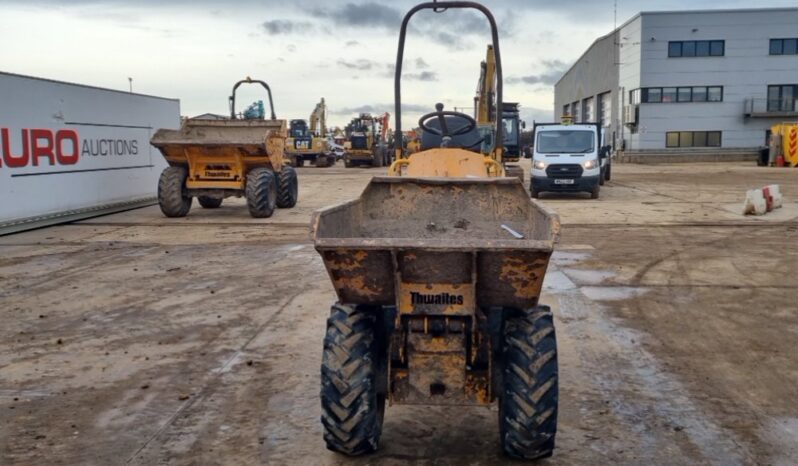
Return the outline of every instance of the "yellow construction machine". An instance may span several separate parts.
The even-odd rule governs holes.
[[[345,146],[344,163],[347,168],[364,165],[376,167],[382,167],[390,163],[390,153],[388,145],[388,135],[390,114],[386,112],[382,116],[376,117],[364,112],[354,119],[346,126],[347,142]]]
[[[246,197],[250,215],[259,218],[270,217],[276,207],[290,208],[295,206],[298,196],[298,180],[294,169],[283,164],[284,146],[287,134],[286,121],[276,119],[270,87],[264,82],[247,78],[234,84],[229,100],[231,119],[215,120],[185,119],[179,130],[159,129],[151,139],[151,144],[160,150],[170,165],[161,174],[158,186],[158,199],[161,210],[168,217],[185,217],[190,210],[193,198],[196,197],[203,208],[219,208],[226,197]],[[266,120],[263,116],[243,119],[235,112],[235,98],[237,89],[244,83],[259,84],[267,90],[272,118]]]
[[[488,45],[485,60],[481,62],[480,75],[474,100],[475,112],[475,117],[480,127],[493,127],[499,117],[497,109],[501,107],[501,120],[503,124],[503,149],[501,153],[496,155],[497,161],[503,164],[507,176],[518,177],[523,183],[524,177],[524,171],[522,167],[510,163],[517,163],[520,159],[520,131],[524,128],[524,123],[520,121],[519,104],[514,102],[503,102],[497,107],[496,100],[496,60],[493,45]]]
[[[537,303],[560,226],[557,215],[529,197],[519,179],[505,176],[501,160],[503,125],[498,120],[493,127],[482,127],[468,114],[445,110],[437,103],[436,111],[420,117],[421,151],[407,155],[401,136],[395,137],[396,160],[389,169],[389,176],[374,177],[358,199],[316,212],[311,223],[316,250],[321,254],[338,299],[330,311],[323,347],[321,401],[324,438],[329,449],[349,455],[360,455],[377,450],[386,403],[450,406],[499,404],[499,436],[504,452],[514,458],[535,459],[550,456],[554,450],[558,402],[558,372],[555,330],[550,309]],[[490,23],[496,62],[498,108],[502,108],[502,73],[497,25],[489,10],[476,2],[440,1],[418,4],[407,13],[401,25],[395,75],[395,134],[402,135],[401,80],[405,38],[410,19],[419,11],[467,8],[482,12]]]
[[[798,167],[798,122],[782,122],[773,125],[769,131],[767,145],[760,153],[758,165],[763,166],[779,166]]]
[[[299,119],[291,120],[289,126],[289,136],[286,140],[286,153],[293,166],[302,167],[306,160],[318,167],[329,167],[335,163],[335,156],[330,152],[327,141],[326,114],[326,104],[323,97],[316,106],[310,116],[309,122]]]

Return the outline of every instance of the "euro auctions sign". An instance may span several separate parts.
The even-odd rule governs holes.
[[[166,163],[158,151],[149,144],[150,137],[159,128],[179,128],[179,101],[4,73],[0,72],[0,195],[6,202],[0,203],[0,234],[23,229],[20,225],[50,223],[50,219],[72,219],[120,209],[153,201],[156,195],[158,178]]]
[[[32,166],[36,167],[77,165],[81,158],[104,156],[121,156],[130,155],[134,156],[138,154],[139,141],[135,139],[81,139],[77,130],[67,129],[56,130],[41,128],[24,128],[20,130],[16,139],[9,128],[0,128],[0,146],[2,150],[2,157],[0,161],[0,167],[15,168]]]

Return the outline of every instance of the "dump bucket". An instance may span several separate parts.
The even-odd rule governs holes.
[[[350,304],[396,305],[402,308],[412,300],[417,300],[434,284],[447,290],[442,298],[435,297],[423,311],[444,314],[470,313],[474,304],[483,308],[502,307],[525,309],[536,305],[550,256],[559,234],[559,220],[556,214],[530,198],[516,178],[432,178],[374,177],[358,199],[316,212],[312,221],[314,245],[322,256],[340,302]]]

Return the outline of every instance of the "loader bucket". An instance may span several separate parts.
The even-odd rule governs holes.
[[[435,311],[445,314],[456,314],[474,304],[483,308],[502,307],[525,309],[536,305],[550,256],[559,234],[559,220],[557,215],[529,197],[518,180],[510,178],[434,178],[374,177],[358,199],[315,212],[312,224],[315,246],[322,256],[340,302],[352,304],[396,305],[401,309],[410,309],[409,301],[424,295],[425,289],[444,297],[443,301],[424,307],[425,312]],[[463,306],[450,305],[448,296],[463,296]]]

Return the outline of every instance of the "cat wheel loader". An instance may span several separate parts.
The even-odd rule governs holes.
[[[327,108],[324,97],[316,106],[310,116],[309,122],[299,119],[291,120],[289,124],[289,136],[286,140],[286,155],[292,166],[303,167],[306,160],[318,167],[329,167],[335,164],[336,159],[329,146],[327,138],[326,117]]]
[[[252,217],[265,218],[272,215],[276,207],[291,208],[295,206],[298,198],[298,181],[296,171],[283,163],[285,140],[287,136],[286,121],[276,119],[270,87],[264,82],[247,77],[234,85],[229,101],[231,114],[230,119],[218,120],[185,119],[179,130],[159,129],[151,139],[151,144],[160,150],[169,165],[161,174],[158,186],[158,202],[163,214],[168,217],[182,217],[187,216],[195,196],[203,208],[219,208],[226,197],[246,197],[248,208]],[[237,89],[244,83],[261,84],[268,93],[271,119],[242,119],[235,113],[235,98]]]
[[[390,114],[386,112],[377,118],[367,113],[360,114],[357,118],[353,118],[346,128],[348,142],[344,156],[345,167],[349,168],[364,165],[375,167],[383,167],[390,163],[391,155],[387,142],[388,136]]]
[[[555,213],[528,197],[519,179],[506,176],[500,160],[503,138],[500,118],[492,128],[480,127],[471,115],[446,110],[438,103],[435,111],[420,117],[421,150],[407,155],[401,137],[394,138],[396,159],[386,176],[374,177],[359,198],[315,213],[311,224],[315,248],[321,255],[338,299],[329,312],[321,368],[321,419],[327,448],[350,456],[373,452],[378,448],[386,405],[399,404],[451,406],[498,404],[499,438],[504,452],[513,458],[534,459],[551,456],[555,445],[558,399],[558,373],[555,329],[550,309],[538,303],[543,280],[561,226]],[[502,108],[502,76],[497,25],[489,10],[478,3],[461,1],[422,2],[405,15],[400,31],[395,80],[396,134],[401,135],[401,78],[405,39],[409,21],[418,11],[469,8],[483,13],[490,23],[497,62],[497,107]]]

